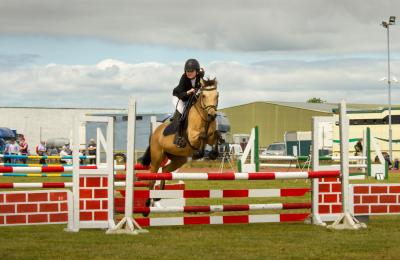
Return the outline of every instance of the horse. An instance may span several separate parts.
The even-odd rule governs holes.
[[[189,109],[188,115],[187,132],[184,136],[186,140],[187,144],[184,148],[178,148],[174,143],[174,134],[165,136],[163,133],[165,129],[172,122],[165,122],[156,128],[154,132],[150,137],[150,143],[146,150],[141,163],[145,166],[150,166],[150,173],[157,173],[163,162],[168,158],[170,162],[162,168],[162,172],[171,172],[179,168],[187,162],[188,157],[201,157],[204,153],[204,148],[206,144],[213,146],[214,148],[212,152],[213,157],[217,157],[219,134],[216,125],[216,117],[218,102],[217,80],[215,79],[200,79],[200,87],[194,97],[194,103]],[[154,189],[155,181],[149,181],[149,189]],[[163,189],[166,181],[161,181],[160,188]]]

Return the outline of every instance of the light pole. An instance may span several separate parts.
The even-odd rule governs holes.
[[[389,33],[389,29],[390,25],[394,25],[396,17],[394,16],[390,16],[388,22],[384,21],[383,20],[381,24],[387,31],[387,54],[388,60],[387,58],[388,66],[388,75],[387,79],[388,83],[388,92],[389,112],[389,152],[390,160],[392,160],[393,159],[392,154],[392,127],[391,108],[391,84],[390,65],[390,56]]]

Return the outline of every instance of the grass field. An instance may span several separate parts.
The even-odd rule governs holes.
[[[120,235],[106,235],[104,230],[83,230],[78,233],[70,233],[62,231],[65,225],[53,225],[6,227],[0,228],[0,259],[54,259],[58,258],[79,259],[151,259],[155,258],[164,259],[253,259],[286,258],[339,259],[344,258],[399,259],[400,253],[400,216],[382,216],[370,218],[367,229],[355,231],[332,231],[325,228],[301,223],[284,223],[232,225],[165,227],[157,227],[149,228],[150,233],[136,236]],[[228,188],[235,189],[287,187],[307,187],[311,184],[303,180],[289,180],[285,181],[237,181],[233,182],[221,181],[196,181],[186,182],[189,189],[217,189]],[[255,199],[203,200],[198,199],[187,201],[191,205],[222,204],[251,202],[256,203],[283,201],[279,199]],[[71,181],[66,178],[52,178],[51,180],[42,178],[1,178],[1,182],[14,182]],[[399,174],[391,174],[389,182],[400,183]],[[302,201],[305,199],[293,198],[288,198],[284,201]]]

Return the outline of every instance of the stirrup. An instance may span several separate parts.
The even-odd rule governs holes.
[[[179,148],[185,148],[186,146],[186,141],[183,137],[178,135],[178,134],[175,135],[174,144]]]

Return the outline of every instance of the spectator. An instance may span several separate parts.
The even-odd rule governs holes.
[[[66,143],[65,146],[66,149],[64,150],[69,154],[67,155],[72,155],[72,151],[70,147],[70,144],[68,143]]]
[[[355,145],[354,144],[355,154],[354,153],[355,156],[362,155],[363,147],[361,142],[362,140],[361,138],[360,141],[359,139]]]
[[[391,159],[389,154],[385,153],[384,154],[384,158],[388,165],[388,168],[389,170],[392,169],[392,164]]]
[[[5,150],[5,154],[10,155],[18,155],[19,151],[19,145],[17,144],[15,139],[11,139],[9,143],[9,144],[6,145]],[[10,158],[9,162],[15,164],[17,161],[17,159],[15,158]]]
[[[39,145],[36,146],[36,151],[37,155],[41,156],[45,156],[47,152],[47,147],[46,149],[45,142],[43,141],[41,141]],[[46,164],[46,160],[43,158],[40,159],[40,164]]]
[[[25,140],[26,139],[22,137],[20,140],[20,154],[26,156],[28,156],[28,145]],[[27,158],[21,158],[21,162],[24,164],[26,164]]]
[[[69,154],[66,146],[63,146],[60,152],[60,155],[61,157],[66,156],[70,156],[70,154]],[[63,164],[72,164],[72,159],[60,159],[60,162]]]
[[[4,150],[6,145],[6,141],[2,138],[0,138],[0,154],[4,154]],[[4,161],[3,157],[0,157],[0,161],[2,160]]]
[[[92,137],[89,141],[88,148],[87,146],[88,155],[91,156],[96,156],[96,143],[94,139]],[[96,164],[96,158],[90,158],[89,160],[89,164]]]

